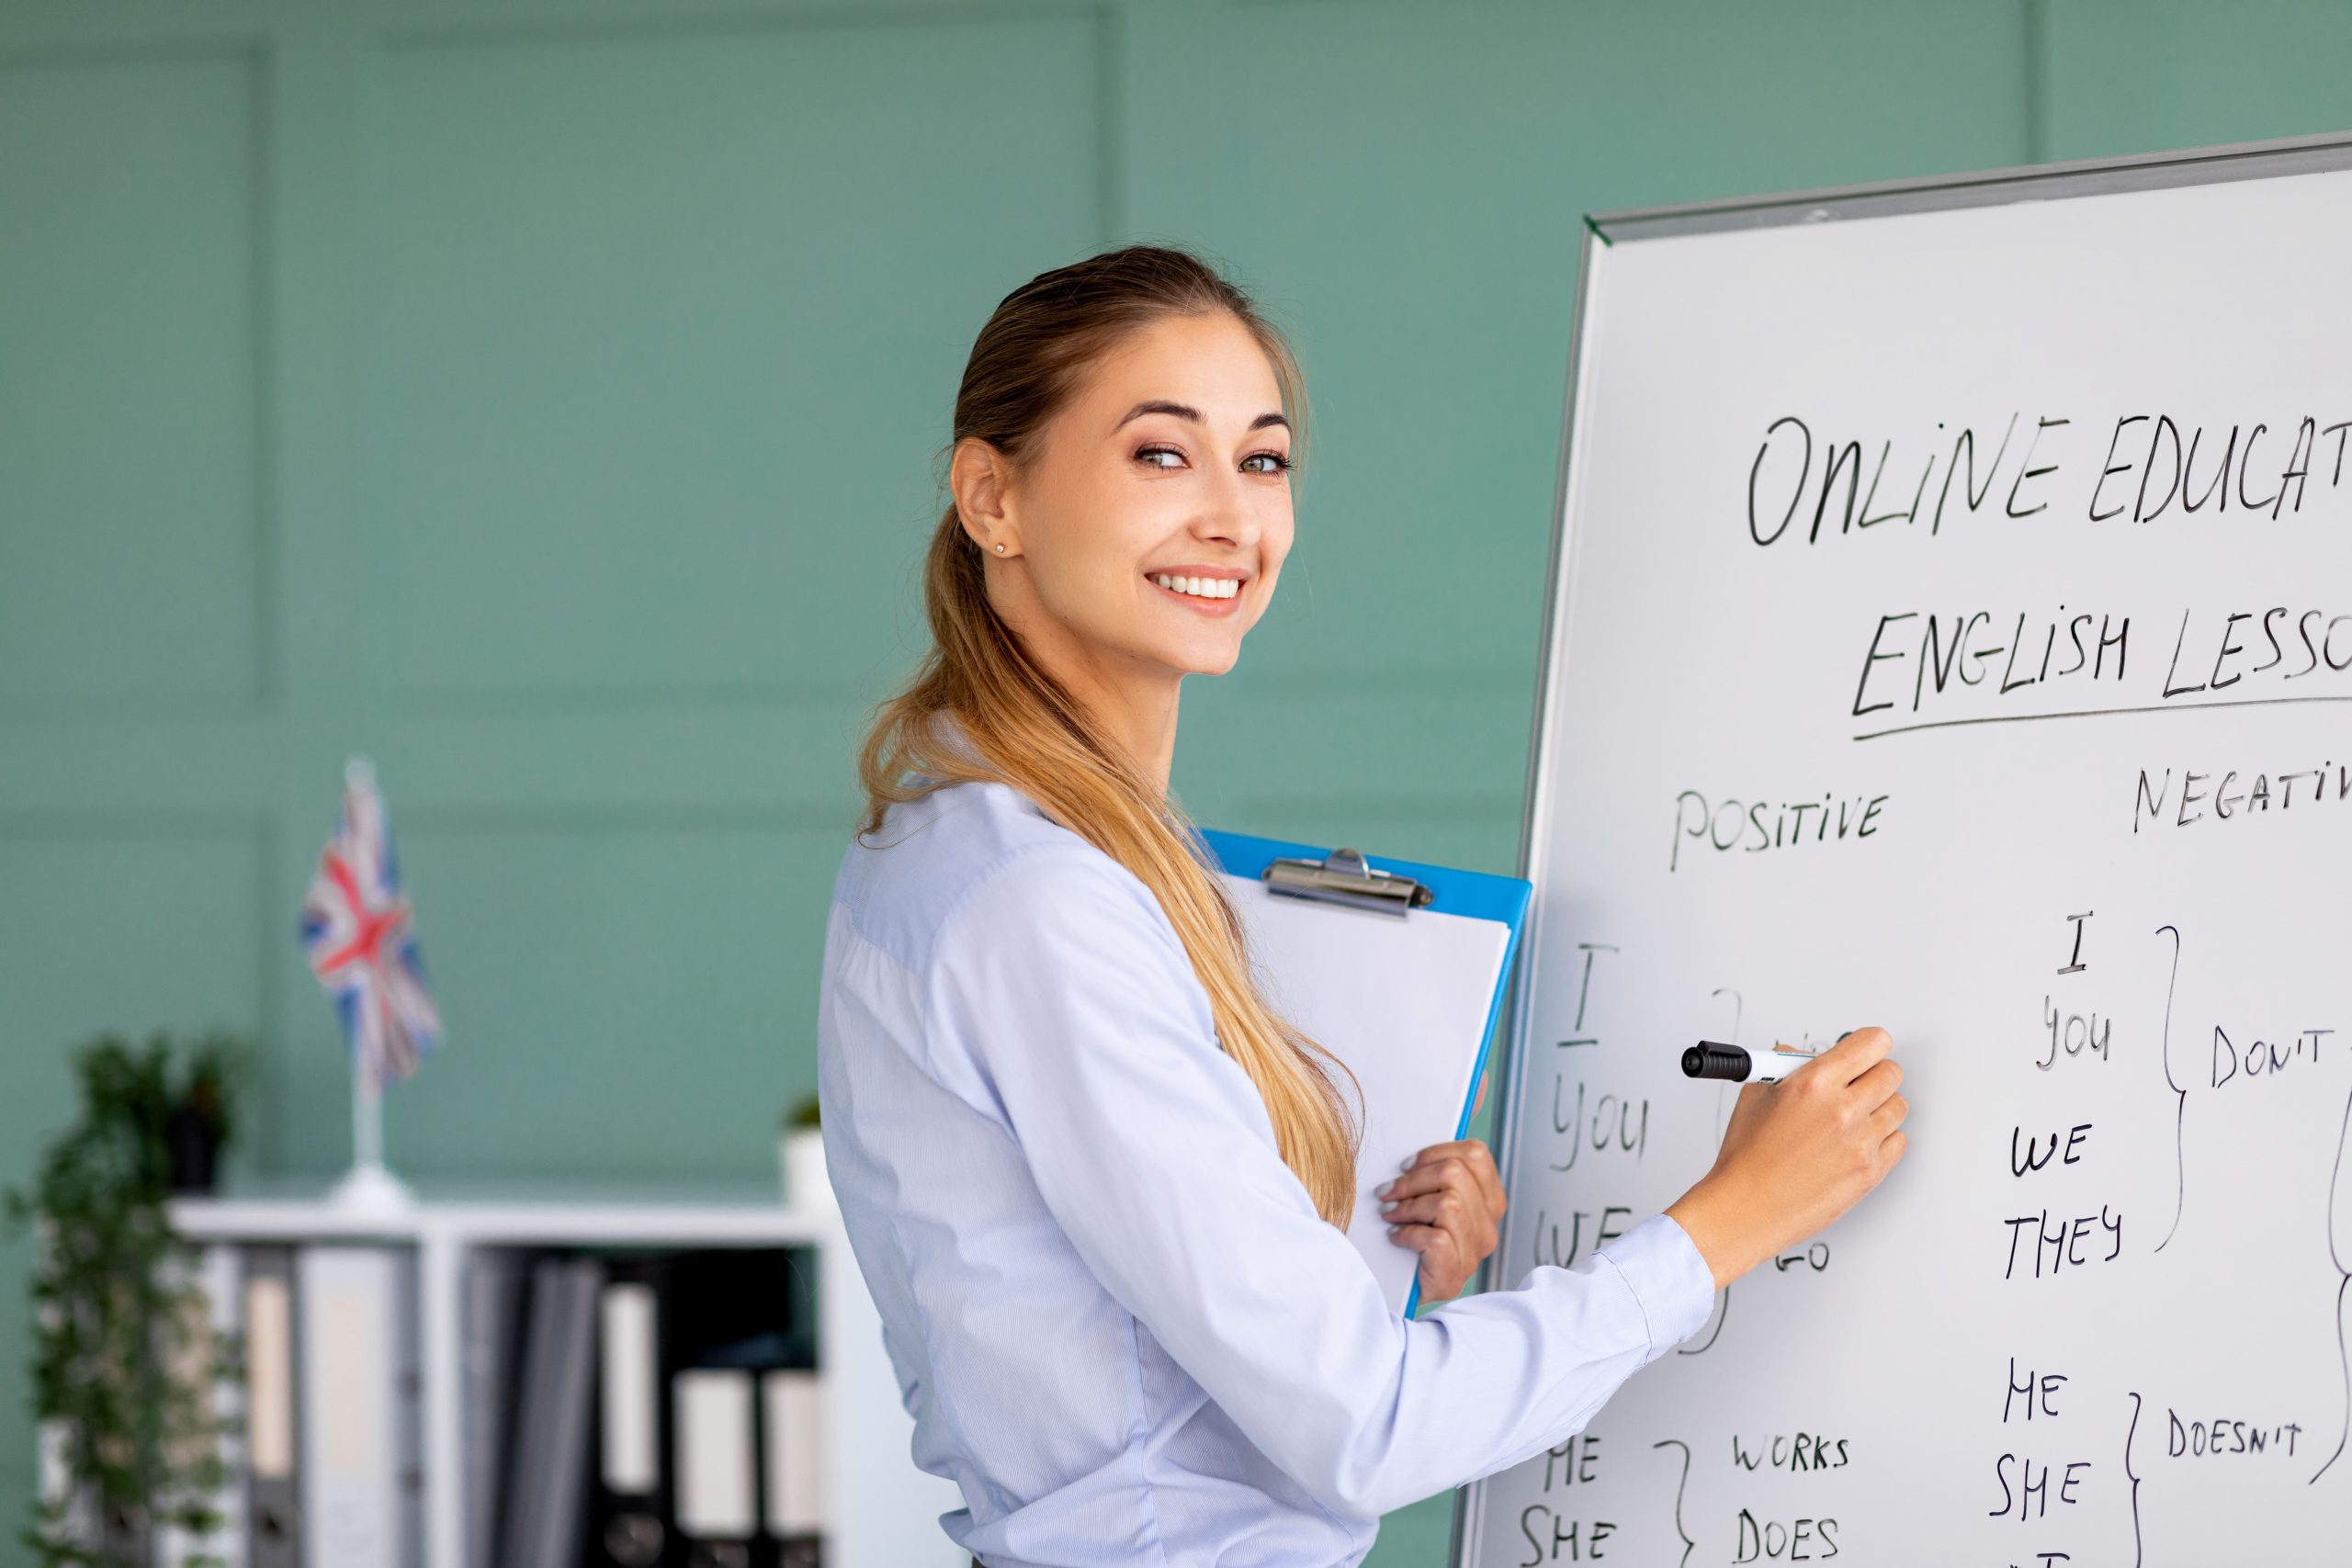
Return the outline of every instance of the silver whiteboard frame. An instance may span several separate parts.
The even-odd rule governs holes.
[[[1547,568],[1547,585],[1523,803],[1518,875],[1532,882],[1546,850],[1538,829],[1552,782],[1546,762],[1553,752],[1550,700],[1559,682],[1574,564],[1567,505],[1577,474],[1574,441],[1596,251],[1646,240],[1993,206],[2352,169],[2352,131],[2108,158],[2073,161],[1587,215],[1580,251]],[[1528,1009],[1544,908],[1540,895],[1532,901],[1510,991],[1509,1047],[1495,1069],[1499,1077],[1498,1166],[1508,1193],[1517,1168],[1522,1076],[1518,1070],[1527,1047]],[[1484,1502],[1485,1477],[1456,1489],[1448,1558],[1451,1568],[1465,1568],[1471,1518]],[[1516,1242],[1513,1209],[1506,1211],[1494,1258],[1507,1258]],[[1481,1289],[1495,1288],[1500,1279],[1491,1258],[1482,1272]]]

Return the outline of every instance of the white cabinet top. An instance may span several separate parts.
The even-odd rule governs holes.
[[[181,1235],[194,1240],[446,1240],[467,1244],[812,1245],[839,1236],[839,1215],[826,1210],[784,1204],[772,1185],[688,1181],[413,1181],[417,1201],[396,1213],[349,1212],[326,1200],[327,1179],[298,1178],[246,1183],[224,1196],[179,1196],[169,1202],[170,1220]]]

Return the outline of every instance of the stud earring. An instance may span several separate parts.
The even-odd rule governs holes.
[[[1001,555],[1004,553],[1005,547],[1003,543],[999,543],[994,546],[995,552]]]

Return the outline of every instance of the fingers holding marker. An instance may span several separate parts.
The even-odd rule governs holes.
[[[1724,1130],[1714,1168],[1667,1212],[1691,1234],[1720,1287],[1793,1239],[1813,1234],[1832,1223],[1881,1181],[1907,1151],[1908,1098],[1900,1091],[1905,1076],[1887,1032],[1875,1026],[1846,1032],[1827,1049],[1791,1068],[1787,1054],[1761,1053],[1704,1042],[1683,1055],[1689,1076],[1745,1082]]]
[[[1809,1054],[1782,1046],[1753,1051],[1736,1045],[1703,1040],[1681,1052],[1681,1066],[1687,1077],[1758,1083],[1804,1078],[1813,1087],[1810,1093],[1833,1084],[1843,1087],[1884,1059],[1892,1051],[1892,1040],[1885,1031],[1873,1026],[1849,1032],[1826,1050]]]
[[[1898,1092],[1890,1096],[1873,1110],[1870,1118],[1870,1130],[1880,1141],[1881,1157],[1885,1158],[1885,1142],[1896,1134],[1907,1115],[1907,1100]]]
[[[1887,1057],[1879,1062],[1850,1080],[1850,1087],[1862,1104],[1874,1109],[1896,1094],[1905,1075],[1898,1062]]]
[[[1852,1082],[1885,1060],[1893,1050],[1893,1041],[1887,1031],[1877,1026],[1867,1026],[1847,1032],[1815,1060],[1817,1067],[1831,1071],[1843,1082]]]

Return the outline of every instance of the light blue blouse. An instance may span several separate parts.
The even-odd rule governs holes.
[[[967,1506],[940,1517],[947,1535],[991,1568],[1118,1564],[1302,1568],[1360,1562],[1385,1512],[1525,1461],[1578,1431],[1629,1375],[1699,1329],[1713,1313],[1712,1276],[1686,1232],[1663,1214],[1644,1221],[1569,1268],[1536,1267],[1519,1288],[1459,1298],[1410,1321],[1392,1311],[1346,1235],[1323,1221],[1285,1164],[1254,1082],[1218,1045],[1207,1000],[1173,929],[1144,884],[1005,784],[966,783],[894,808],[872,847],[853,844],[841,868],[830,917],[819,1018],[820,1120],[829,1168],[914,1426],[914,1461],[959,1483]]]

